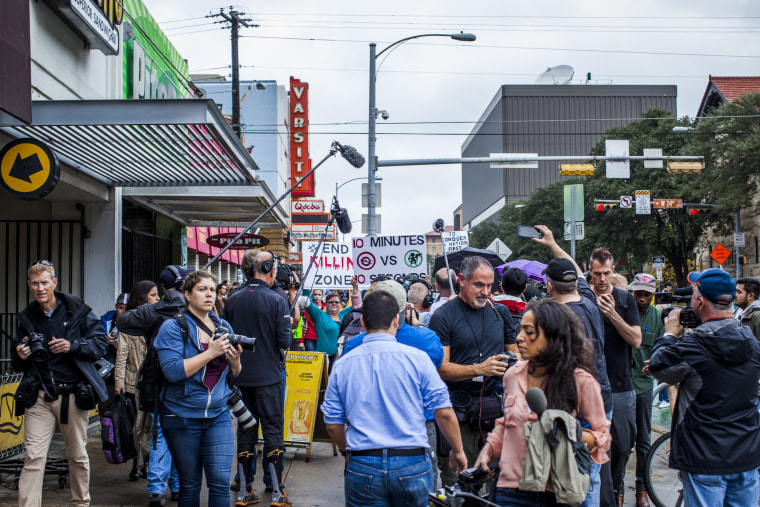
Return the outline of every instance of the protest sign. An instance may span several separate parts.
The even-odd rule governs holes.
[[[373,282],[381,275],[387,278],[401,280],[406,276],[425,276],[427,264],[425,235],[411,235],[409,236],[379,236],[355,238],[353,242],[354,270],[358,284],[363,287],[369,286]]]
[[[314,264],[309,272],[308,276],[304,282],[304,287],[308,289],[316,288],[327,289],[346,289],[351,288],[350,280],[354,274],[354,261],[350,242],[323,242],[317,251],[318,242],[304,243],[303,256],[303,269],[305,273],[313,256],[315,259]]]
[[[444,247],[445,253],[450,254],[458,251],[469,246],[468,232],[463,231],[448,231],[441,234]]]

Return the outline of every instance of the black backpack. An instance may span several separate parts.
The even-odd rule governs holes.
[[[159,359],[154,346],[155,338],[154,336],[149,343],[143,363],[137,374],[136,388],[138,395],[138,406],[141,411],[150,412],[154,414],[152,429],[153,445],[154,450],[156,449],[157,431],[157,424],[161,394],[167,382],[160,365]],[[182,337],[184,344],[189,338],[189,330],[185,314],[179,313],[173,317],[179,323]]]

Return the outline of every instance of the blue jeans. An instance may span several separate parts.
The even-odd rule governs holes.
[[[581,507],[600,507],[601,469],[602,465],[599,465],[592,460],[591,462],[590,477],[590,484],[588,493],[584,501],[581,505]],[[585,429],[590,429],[590,425],[584,419],[581,424]],[[612,414],[612,409],[606,415],[607,420],[611,420]]]
[[[166,483],[168,478],[170,491],[175,492],[179,492],[179,480],[177,470],[173,463],[161,426],[159,417],[157,429],[156,449],[153,449],[152,440],[150,450],[149,467],[147,477],[148,482],[147,489],[149,494],[159,494],[163,495],[166,491]],[[152,423],[154,415],[151,411],[149,415]]]
[[[681,472],[684,491],[684,505],[689,506],[724,506],[728,507],[751,506],[757,506],[760,493],[757,468],[743,473],[720,475],[693,474],[686,472]]]
[[[173,414],[161,413],[161,419],[167,443],[173,457],[179,475],[180,485],[179,505],[183,507],[199,507],[202,477],[205,473],[209,494],[208,507],[230,507],[229,481],[233,455],[233,436],[230,413],[226,410],[216,417],[207,419],[195,419],[179,417]]]
[[[500,506],[505,507],[545,507],[564,506],[568,504],[557,504],[554,493],[548,492],[529,492],[516,489],[502,488],[497,488],[495,494],[494,502]]]
[[[315,352],[316,350],[316,346],[317,342],[316,340],[312,340],[304,339],[303,342],[305,347],[305,351],[310,352]]]
[[[351,456],[345,474],[345,498],[347,507],[428,506],[428,493],[432,490],[433,475],[429,455],[427,453],[418,456],[398,457]]]

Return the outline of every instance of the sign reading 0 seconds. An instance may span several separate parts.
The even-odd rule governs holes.
[[[54,189],[60,177],[60,167],[56,156],[48,146],[34,139],[26,138],[12,141],[0,151],[0,186],[12,195],[18,198],[28,200],[38,199],[46,195]]]

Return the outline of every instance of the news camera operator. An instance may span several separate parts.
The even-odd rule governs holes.
[[[24,436],[25,458],[18,485],[19,506],[38,506],[42,504],[42,483],[50,444],[57,425],[62,435],[67,453],[71,485],[72,505],[88,506],[90,502],[89,486],[90,466],[86,448],[88,413],[97,403],[108,400],[106,385],[93,363],[106,353],[108,341],[101,323],[90,307],[73,295],[56,291],[57,281],[53,264],[42,259],[28,267],[28,286],[36,300],[17,315],[19,326],[12,345],[11,360],[14,370],[24,374],[16,393],[16,416],[25,415]]]
[[[665,334],[656,341],[648,369],[658,381],[680,386],[673,416],[670,467],[681,471],[685,505],[757,505],[760,494],[757,469],[760,464],[760,422],[756,407],[758,379],[760,375],[760,345],[748,327],[744,327],[733,318],[733,303],[736,293],[736,284],[728,273],[719,269],[709,269],[701,273],[693,272],[688,275],[689,282],[694,284],[691,308],[702,323],[686,334],[679,309],[672,310],[665,319]]]
[[[225,310],[225,317],[239,334],[257,338],[255,352],[244,351],[242,357],[243,370],[234,383],[241,388],[245,403],[259,422],[250,429],[238,427],[238,463],[243,465],[243,477],[239,478],[242,485],[244,477],[249,487],[238,495],[237,505],[247,505],[260,502],[261,498],[248,480],[252,478],[259,424],[264,438],[264,457],[274,465],[282,496],[273,496],[271,505],[290,505],[287,493],[282,489],[283,481],[282,477],[284,446],[284,418],[282,370],[283,350],[290,348],[292,339],[291,320],[286,300],[272,289],[277,278],[278,264],[274,253],[266,251],[258,252],[246,252],[246,262],[248,282],[228,300]]]
[[[215,331],[223,326],[227,332],[230,327],[213,312],[216,294],[216,280],[208,271],[195,271],[186,277],[182,287],[187,306],[183,313],[184,327],[179,316],[163,323],[155,340],[155,347],[167,384],[162,393],[160,418],[164,435],[178,472],[180,485],[179,504],[185,506],[199,506],[202,478],[205,474],[208,490],[208,505],[212,507],[229,506],[229,474],[232,464],[234,443],[228,401],[231,391],[226,380],[227,375],[239,375],[241,368],[240,355],[243,349],[240,344],[232,345],[229,333],[220,334]]]

